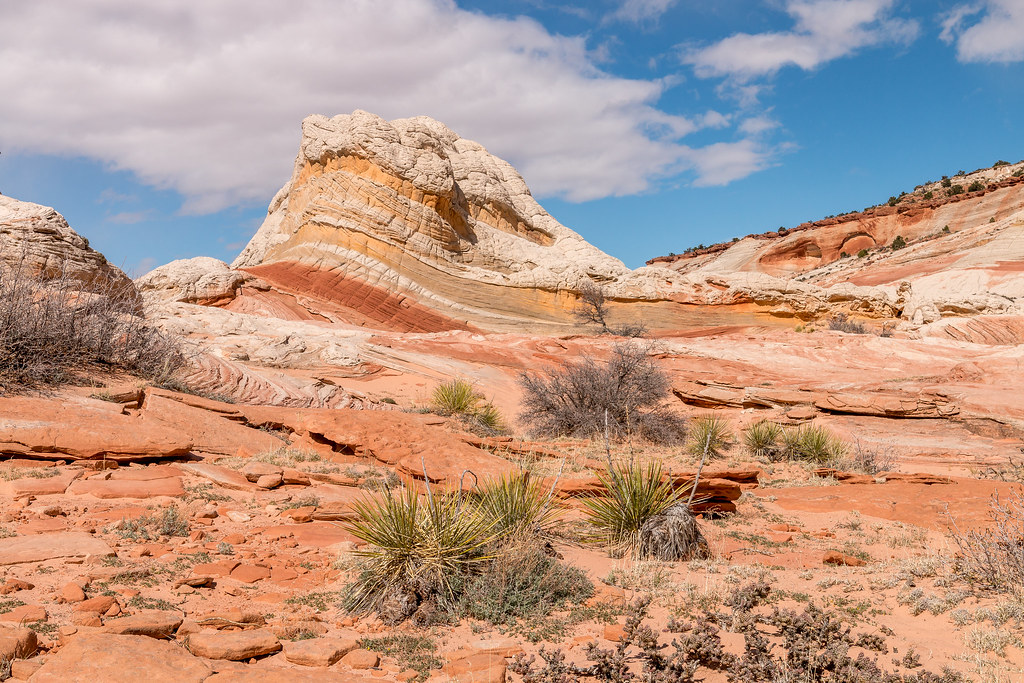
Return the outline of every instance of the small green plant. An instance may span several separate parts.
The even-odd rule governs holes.
[[[581,604],[594,595],[594,588],[586,573],[579,569],[562,563],[546,554],[540,544],[527,542],[511,551],[502,553],[486,566],[483,572],[471,580],[464,591],[460,611],[465,615],[497,625],[512,625],[522,620],[529,623],[569,604]]]
[[[890,245],[891,250],[896,251],[905,248],[907,244],[904,238],[900,235],[895,237]]]
[[[501,433],[506,429],[499,410],[481,394],[465,379],[454,379],[436,386],[432,396],[432,410],[440,414],[457,417],[487,433]]]
[[[338,600],[340,593],[336,591],[315,591],[291,596],[285,599],[285,604],[310,607],[316,613],[325,612]]]
[[[58,476],[61,472],[55,467],[13,467],[0,470],[0,478],[10,481],[25,478],[43,479]]]
[[[761,420],[752,424],[744,431],[743,438],[744,445],[750,453],[756,457],[773,457],[777,451],[782,429],[778,424],[767,420]]]
[[[162,599],[148,598],[138,595],[131,598],[128,603],[129,607],[140,609],[165,610],[169,611],[179,609],[174,604]]]
[[[298,497],[280,505],[281,510],[295,509],[305,507],[318,507],[320,504],[320,499],[316,496],[307,494],[303,496]]]
[[[183,536],[188,536],[188,522],[181,514],[176,507],[167,507],[158,515],[145,515],[133,520],[124,519],[113,527],[113,531],[124,538],[135,541],[146,540],[157,540],[164,537]]]
[[[1012,165],[1008,162],[1004,160],[999,160],[993,164],[993,168],[999,168],[997,167]]]
[[[949,225],[945,225],[942,229],[942,233],[947,234],[951,233],[950,232],[950,227]]]
[[[862,248],[858,251],[857,256],[859,258],[864,258],[869,255],[867,254],[869,253],[867,249]]]
[[[444,662],[436,653],[437,647],[435,641],[428,636],[409,634],[396,634],[373,638],[365,638],[360,641],[360,647],[395,659],[400,669],[413,669],[419,674],[415,680],[426,680],[431,670],[440,669]]]
[[[964,187],[960,184],[955,184],[948,188],[946,191],[947,196],[954,196],[959,195],[964,193]]]
[[[230,497],[221,493],[217,492],[211,484],[206,482],[202,482],[192,485],[185,485],[185,501],[190,502],[194,500],[203,500],[207,502],[216,502],[231,501]]]
[[[947,176],[943,176],[941,183],[942,187],[947,188],[951,187],[952,183],[951,179]]]
[[[990,217],[989,221],[987,221],[991,224],[996,222],[996,218],[994,217]]]
[[[933,199],[934,195],[935,194],[931,191],[926,191],[928,192],[924,193],[923,198],[925,200],[929,200]]]
[[[611,464],[606,471],[597,475],[605,490],[604,494],[583,500],[587,521],[594,529],[594,539],[609,546],[614,553],[635,553],[639,544],[640,531],[645,522],[683,500],[689,492],[682,488],[675,488],[670,480],[664,476],[661,463],[653,460],[643,464],[632,461],[620,465]]]
[[[974,192],[984,190],[986,186],[983,182],[979,180],[974,180],[968,187],[968,192]]]

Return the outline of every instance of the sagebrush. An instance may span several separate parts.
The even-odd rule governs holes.
[[[34,274],[24,262],[14,266],[0,265],[0,391],[8,392],[32,387],[51,386],[74,381],[76,373],[86,369],[122,370],[150,379],[168,378],[184,364],[185,360],[179,340],[154,328],[146,321],[134,285],[95,284],[86,285],[71,276],[67,267],[61,267],[50,277]]]
[[[611,439],[620,440],[633,436],[657,443],[671,443],[679,441],[685,436],[685,421],[664,403],[669,391],[669,380],[650,357],[648,346],[633,343],[615,345],[611,358],[606,362],[600,363],[589,357],[543,373],[523,373],[518,380],[524,390],[523,409],[520,418],[532,433],[548,436],[590,437],[607,433]]]

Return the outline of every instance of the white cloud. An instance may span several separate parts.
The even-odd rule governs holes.
[[[786,11],[796,20],[793,30],[755,34],[738,33],[709,46],[684,48],[683,61],[693,66],[699,77],[729,77],[743,84],[757,77],[771,76],[785,66],[796,66],[805,70],[810,70],[835,59],[849,55],[862,48],[887,43],[906,43],[916,38],[919,28],[916,21],[891,17],[890,12],[895,0],[787,0]]]
[[[657,20],[678,1],[676,0],[623,0],[616,11],[609,15],[609,19],[637,23]]]
[[[739,124],[738,129],[741,132],[753,136],[759,135],[775,129],[779,127],[780,123],[766,115],[761,115],[748,118],[744,120]]]
[[[1024,60],[1024,3],[1019,0],[988,0],[982,5],[961,5],[954,8],[943,21],[943,30],[940,37],[947,42],[955,42],[958,59],[962,62],[1015,62]],[[980,18],[971,24],[971,18],[980,14]]]
[[[73,2],[4,2],[0,19],[9,28],[0,44],[0,78],[6,95],[0,99],[0,145],[24,152],[84,155],[133,172],[147,185],[177,190],[187,198],[185,211],[201,213],[232,205],[267,202],[290,174],[303,116],[313,113],[336,114],[364,108],[388,119],[428,114],[514,163],[539,195],[581,200],[643,192],[657,179],[685,168],[690,149],[679,141],[716,117],[693,120],[663,112],[655,105],[670,82],[621,78],[604,73],[595,64],[583,38],[554,35],[534,20],[498,18],[459,9],[452,0],[296,0],[288,4],[266,0],[212,0],[203,3],[174,0],[77,0]]]
[[[770,166],[778,151],[766,147],[750,139],[734,142],[725,142],[712,144],[703,148],[692,150],[687,156],[697,169],[699,176],[694,185],[699,187],[724,185],[747,176]]]

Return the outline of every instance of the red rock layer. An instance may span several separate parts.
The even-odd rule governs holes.
[[[335,312],[352,324],[400,332],[433,332],[470,329],[466,323],[437,313],[407,297],[347,276],[341,272],[319,270],[295,261],[282,261],[242,269],[288,292],[300,292],[305,296],[315,298],[325,304],[324,312]]]

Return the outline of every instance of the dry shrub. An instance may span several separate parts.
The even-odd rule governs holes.
[[[518,378],[524,390],[523,411],[520,417],[533,433],[546,436],[588,437],[601,434],[607,429],[610,438],[619,440],[634,435],[656,443],[672,443],[681,440],[685,434],[684,420],[663,405],[669,389],[668,379],[649,357],[647,346],[633,343],[615,345],[612,358],[606,363],[600,364],[588,357],[559,369],[549,371],[546,375],[524,373]]]
[[[898,466],[892,445],[877,446],[873,448],[864,445],[859,438],[854,441],[853,448],[834,464],[837,469],[859,472],[874,475],[883,472],[894,472]]]
[[[838,331],[846,333],[859,334],[867,334],[869,331],[864,324],[850,319],[845,313],[837,313],[829,320],[829,330]]]
[[[137,292],[132,285],[95,284],[87,287],[69,275],[67,268],[61,268],[53,277],[35,277],[24,264],[12,267],[0,265],[0,390],[7,392],[27,388],[56,385],[73,381],[76,372],[87,368],[126,371],[146,378],[161,379],[168,377],[184,364],[184,358],[178,341],[149,325],[142,314]]]
[[[1014,488],[1005,502],[996,495],[990,504],[989,516],[992,523],[982,530],[961,531],[954,525],[953,539],[958,549],[955,565],[956,572],[966,580],[997,592],[1011,593],[1019,597],[1024,596],[1024,496],[1018,488]]]

